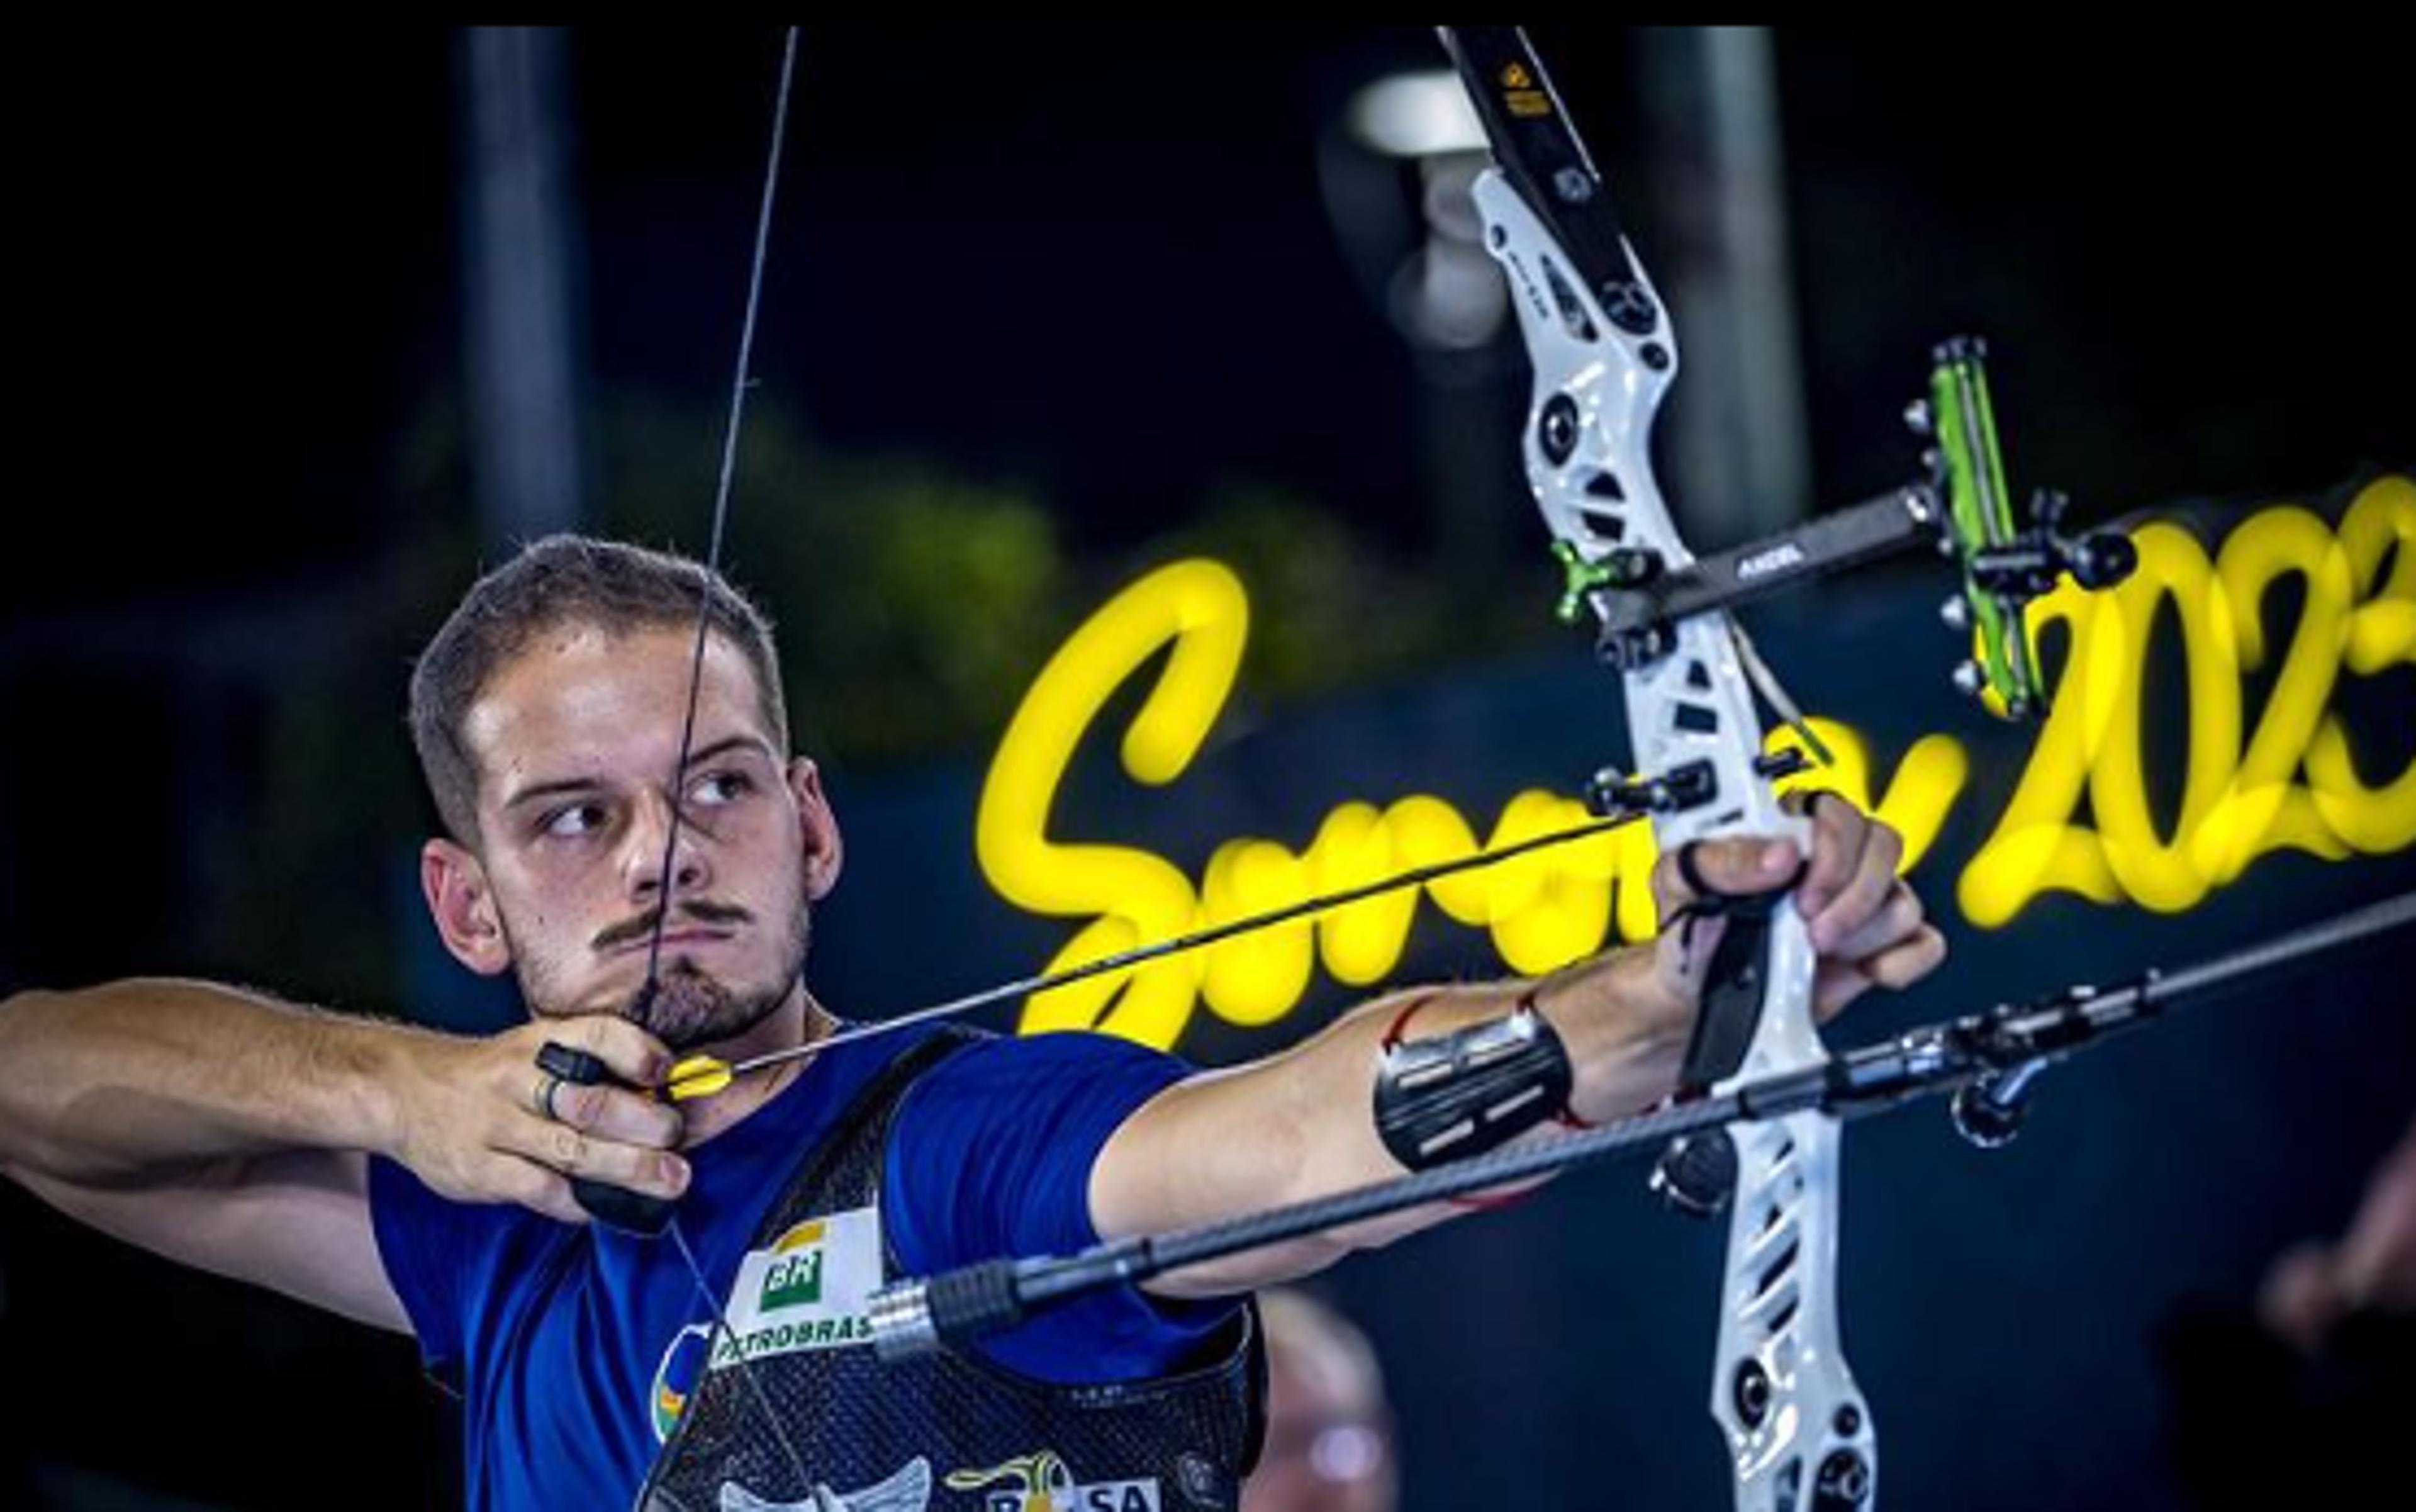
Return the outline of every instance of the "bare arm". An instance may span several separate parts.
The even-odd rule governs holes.
[[[377,1254],[367,1198],[367,1154],[400,1159],[442,1194],[467,1201],[510,1201],[575,1221],[566,1175],[586,1174],[668,1195],[685,1185],[685,1167],[665,1150],[680,1134],[676,1114],[633,1095],[602,1086],[563,1089],[555,1123],[530,1108],[536,1043],[551,1036],[595,1051],[630,1081],[654,1081],[667,1058],[653,1039],[615,1019],[593,1018],[527,1027],[490,1039],[466,1039],[300,1008],[235,989],[191,981],[136,979],[73,992],[25,992],[0,1004],[0,1172],[71,1217],[171,1259],[273,1288],[346,1316],[400,1331],[409,1325]]]
[[[388,1148],[393,1119],[385,1075],[399,1031],[286,1006],[251,994],[189,982],[137,979],[79,992],[20,994],[0,1007],[0,1170],[70,1217],[174,1260],[264,1284],[362,1321],[399,1330],[408,1326],[379,1263],[368,1216],[364,1150]]]
[[[1382,1038],[1406,1008],[1415,1005],[1409,1032],[1421,1038],[1503,1017],[1526,994],[1560,1035],[1575,1072],[1569,1111],[1589,1122],[1615,1118],[1645,1108],[1671,1091],[1693,1021],[1700,972],[1717,937],[1718,922],[1707,920],[1687,944],[1672,930],[1653,944],[1609,953],[1536,980],[1410,991],[1365,1005],[1296,1048],[1258,1063],[1188,1079],[1148,1102],[1112,1136],[1094,1169],[1090,1190],[1095,1225],[1110,1238],[1212,1222],[1370,1184],[1402,1173],[1373,1126],[1373,1083]],[[1899,988],[1927,974],[1943,956],[1943,942],[1895,872],[1902,849],[1894,832],[1835,802],[1818,807],[1812,866],[1796,894],[1823,962],[1814,999],[1824,1018],[1875,984]],[[1354,1249],[1378,1246],[1467,1211],[1452,1204],[1436,1204],[1169,1275],[1147,1287],[1167,1295],[1206,1295],[1253,1288],[1306,1275]],[[1798,864],[1792,844],[1731,841],[1704,845],[1699,863],[1714,885],[1742,892],[1781,884]],[[1653,880],[1665,919],[1686,894],[1667,858]]]
[[[1378,1136],[1372,1114],[1374,1076],[1383,1036],[1406,1008],[1414,1010],[1408,1032],[1423,1038],[1506,1016],[1532,984],[1537,1009],[1560,1032],[1576,1073],[1571,1107],[1581,1118],[1636,1111],[1669,1089],[1684,1046],[1684,1018],[1651,1011],[1638,990],[1652,968],[1648,951],[1623,951],[1590,961],[1533,984],[1511,982],[1408,991],[1366,1005],[1297,1047],[1258,1063],[1194,1077],[1160,1094],[1118,1129],[1095,1166],[1091,1190],[1095,1226],[1109,1237],[1189,1227],[1367,1185],[1403,1173]],[[1451,1204],[1433,1204],[1171,1274],[1146,1286],[1166,1295],[1213,1295],[1291,1280],[1322,1268],[1354,1249],[1379,1247],[1462,1212]]]

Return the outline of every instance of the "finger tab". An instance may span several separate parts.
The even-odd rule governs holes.
[[[566,1082],[590,1086],[606,1080],[607,1071],[603,1062],[592,1053],[554,1041],[549,1041],[540,1047],[536,1056],[536,1063],[540,1069],[560,1077]]]

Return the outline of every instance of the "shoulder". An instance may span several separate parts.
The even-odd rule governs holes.
[[[1034,1252],[1092,1242],[1087,1194],[1090,1172],[1108,1141],[1143,1104],[1192,1073],[1187,1064],[1165,1052],[1103,1035],[1078,1032],[976,1040],[926,1074],[901,1101],[887,1134],[884,1187],[904,1228],[919,1231],[918,1217],[948,1232],[915,1232],[900,1247],[929,1260],[982,1258],[1001,1252]]]
[[[1047,1143],[1095,1147],[1144,1103],[1194,1073],[1194,1067],[1176,1056],[1115,1036],[1089,1032],[1059,1032],[1029,1036],[985,1036],[953,1053],[922,1077],[901,1101],[892,1129],[893,1149],[899,1139],[988,1140],[1004,1125],[1010,1135]]]
[[[1144,1097],[1193,1074],[1194,1067],[1179,1057],[1111,1035],[1067,1030],[1034,1036],[984,1036],[950,1055],[920,1081],[909,1097],[914,1101],[995,1097],[1045,1098],[1119,1089],[1139,1089]]]

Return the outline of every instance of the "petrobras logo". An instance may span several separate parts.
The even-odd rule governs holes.
[[[871,1336],[868,1308],[869,1296],[883,1279],[878,1208],[868,1207],[812,1218],[789,1227],[766,1247],[749,1251],[742,1261],[730,1303],[730,1327],[714,1343],[710,1366],[717,1370],[742,1360],[869,1343]]]
[[[765,1313],[821,1301],[825,1222],[818,1219],[795,1225],[781,1235],[770,1248],[771,1262],[763,1274],[757,1304]]]

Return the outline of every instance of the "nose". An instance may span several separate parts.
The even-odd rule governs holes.
[[[634,817],[624,841],[621,864],[629,898],[651,904],[661,892],[667,859],[673,899],[704,891],[711,878],[702,835],[693,824],[675,817],[674,806],[660,789],[649,789],[635,807]]]

